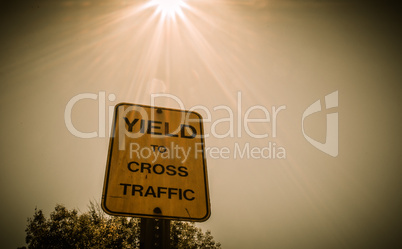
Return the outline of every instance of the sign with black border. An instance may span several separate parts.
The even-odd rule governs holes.
[[[151,218],[159,218],[192,221],[206,221],[210,216],[210,206],[207,173],[206,162],[204,150],[205,147],[202,118],[200,114],[190,111],[124,103],[119,103],[115,108],[114,119],[109,148],[102,199],[102,207],[105,212],[111,215]]]

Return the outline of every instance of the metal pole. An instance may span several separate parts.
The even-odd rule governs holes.
[[[140,249],[170,249],[170,220],[163,219],[141,218],[140,233]]]

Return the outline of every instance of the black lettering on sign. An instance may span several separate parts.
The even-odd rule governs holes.
[[[123,195],[127,195],[128,190],[131,186],[131,195],[137,197],[143,197],[164,198],[173,199],[178,198],[176,199],[182,200],[193,201],[195,198],[195,193],[194,191],[190,189],[186,189],[184,190],[180,188],[157,187],[149,186],[145,188],[141,185],[122,183],[119,184],[124,187],[123,188]],[[142,190],[146,189],[146,191],[145,192]]]
[[[168,165],[166,168],[166,174],[173,176],[176,175],[177,171],[176,173],[175,166],[171,165]]]
[[[148,173],[151,173],[151,164],[142,162],[141,165],[141,174],[142,172],[143,174],[144,170],[148,170]]]
[[[133,126],[137,123],[139,119],[134,119],[133,122],[130,122],[126,116],[124,119],[126,123],[128,126],[128,131],[131,132],[132,132],[133,128]]]
[[[133,172],[136,172],[140,169],[135,169],[133,165],[134,164],[138,166],[140,165],[138,163],[133,161],[133,162],[128,163],[128,169]]]
[[[162,133],[160,132],[152,131],[152,129],[161,129],[161,127],[159,126],[153,126],[152,123],[158,124],[162,124],[162,122],[158,121],[149,120],[148,123],[148,128],[147,133],[150,134],[158,135],[162,135]]]
[[[127,193],[127,187],[132,185],[130,184],[128,184],[120,183],[120,185],[124,186],[123,195],[126,195]]]
[[[167,121],[165,124],[165,135],[169,137],[178,137],[178,134],[170,134],[169,129],[169,124]]]
[[[179,137],[188,139],[192,139],[197,136],[197,132],[196,128],[191,125],[185,124],[181,124],[179,133],[171,133],[170,129],[171,129],[169,122],[165,122],[153,120],[145,120],[136,118],[132,122],[126,117],[124,117],[124,120],[127,125],[127,132],[134,132],[134,127],[139,126],[136,124],[140,121],[139,133],[146,133],[152,135],[157,135],[169,137]]]
[[[178,191],[178,189],[176,188],[169,188],[168,191],[168,198],[171,199],[172,195],[176,195],[179,194],[173,191]],[[179,199],[181,199],[181,196],[179,196]]]
[[[143,194],[142,192],[143,188],[141,185],[132,185],[132,195],[135,196],[135,193],[138,192],[141,197]]]
[[[153,167],[153,172],[157,174],[163,174],[165,171],[165,169],[163,165],[159,164],[155,164]]]
[[[163,189],[167,190],[167,188],[165,187],[160,187],[156,188],[158,189],[157,193],[158,191],[158,198],[160,198],[161,194],[166,194],[165,190],[164,192]]]
[[[187,192],[190,192],[194,194],[194,192],[195,191],[188,189],[184,191],[183,194],[184,198],[187,200],[191,201],[195,199],[194,195],[193,197],[189,197],[187,196]]]
[[[197,134],[196,130],[193,126],[182,124],[181,127],[181,137],[184,138],[195,138]],[[189,130],[185,128],[190,128],[191,132],[191,134],[187,135],[186,131],[187,131]]]
[[[187,168],[183,166],[180,166],[178,169],[178,171],[181,173],[178,173],[178,175],[184,177],[188,176]]]
[[[129,171],[134,172],[145,173],[149,173],[149,174],[153,173],[159,175],[166,174],[170,176],[174,176],[177,175],[182,177],[186,177],[189,175],[188,171],[188,167],[182,166],[177,167],[173,165],[169,165],[165,166],[161,164],[155,164],[153,165],[149,163],[143,162],[139,163],[134,161],[130,162],[129,162],[127,167]]]
[[[152,195],[153,197],[157,197],[156,196],[155,192],[152,186],[149,186],[146,191],[144,196],[147,197],[148,195]]]

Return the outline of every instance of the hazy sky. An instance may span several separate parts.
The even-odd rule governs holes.
[[[1,217],[0,248],[14,248],[24,245],[26,221],[38,206],[48,216],[57,203],[86,212],[89,201],[101,201],[109,139],[101,133],[110,131],[108,109],[121,102],[150,105],[150,94],[160,92],[176,96],[187,109],[197,106],[204,106],[198,112],[206,117],[205,131],[211,135],[206,140],[206,148],[229,148],[229,156],[225,159],[209,152],[207,159],[212,215],[208,221],[197,225],[210,230],[216,239],[227,249],[258,248],[381,248],[389,244],[402,243],[398,236],[402,228],[401,159],[401,62],[399,11],[395,6],[378,3],[352,3],[344,1],[187,0],[180,13],[173,18],[145,5],[150,1],[31,1],[0,3],[0,107],[1,121],[0,212]],[[318,99],[325,110],[325,96],[338,91],[338,107],[315,113],[304,119],[304,131],[309,137],[322,143],[326,141],[327,114],[338,112],[338,155],[334,157],[317,149],[305,139],[302,129],[302,117],[305,110]],[[235,156],[237,148],[246,147],[258,150],[270,146],[286,152],[286,158],[251,158]],[[73,135],[66,124],[65,111],[70,99],[85,93],[97,99],[84,99],[77,102],[71,110],[71,121],[77,131],[98,133],[95,138],[80,138]],[[250,118],[265,119],[264,109],[269,110],[270,122],[252,123],[246,128],[243,123],[247,110],[256,107],[248,113]],[[155,101],[157,105],[179,108],[178,102],[166,98]],[[273,109],[283,107],[273,121]],[[233,123],[233,136],[222,138],[231,128]],[[231,116],[235,122],[216,122]],[[269,134],[264,138],[257,138],[251,134]],[[107,112],[99,116],[99,105]]]

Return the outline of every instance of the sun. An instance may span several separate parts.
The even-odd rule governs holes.
[[[151,5],[149,6],[154,6],[157,8],[157,12],[161,14],[162,16],[167,17],[175,17],[175,15],[182,15],[182,7],[186,7],[185,6],[184,0],[151,0],[149,4]]]

